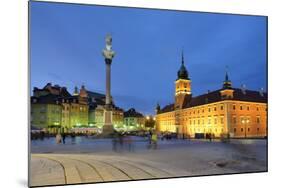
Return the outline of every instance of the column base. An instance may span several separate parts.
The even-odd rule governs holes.
[[[104,136],[108,136],[114,133],[114,128],[112,122],[112,111],[110,110],[105,110],[104,115],[105,120],[105,124],[103,126],[103,130],[102,135]]]

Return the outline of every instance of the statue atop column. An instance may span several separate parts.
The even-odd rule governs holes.
[[[111,62],[115,54],[115,53],[112,49],[112,38],[110,34],[107,34],[105,41],[106,43],[105,49],[103,51],[103,55],[105,58],[105,60],[107,60]]]

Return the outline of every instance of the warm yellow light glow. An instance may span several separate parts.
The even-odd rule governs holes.
[[[146,116],[146,119],[149,120],[151,118],[148,116]]]

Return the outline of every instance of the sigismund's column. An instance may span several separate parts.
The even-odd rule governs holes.
[[[103,51],[103,55],[105,59],[106,69],[106,102],[104,114],[104,120],[103,133],[104,135],[108,135],[114,132],[112,121],[112,110],[111,91],[111,66],[112,60],[115,54],[115,53],[112,49],[112,39],[111,35],[107,35],[105,40],[106,42],[106,47]]]

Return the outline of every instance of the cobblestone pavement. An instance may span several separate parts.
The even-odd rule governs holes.
[[[125,144],[114,147],[112,141],[108,139],[101,139],[77,138],[74,143],[70,140],[65,144],[56,144],[52,138],[46,140],[33,142],[31,146],[31,186],[55,185],[85,183],[147,179],[171,177],[223,174],[227,174],[249,172],[262,172],[267,171],[267,149],[266,140],[232,140],[228,144],[217,141],[212,142],[195,140],[188,141],[184,140],[159,141],[157,149],[147,148],[147,142],[135,139],[131,146]]]
[[[183,176],[188,176],[192,174],[186,171],[172,167],[166,164],[149,161],[140,160],[138,159],[134,160],[124,157],[97,156],[93,155],[77,154],[32,154],[31,161],[31,186],[53,185],[66,184],[71,184],[95,182],[104,182],[113,181],[132,180],[149,179],[170,177]]]

